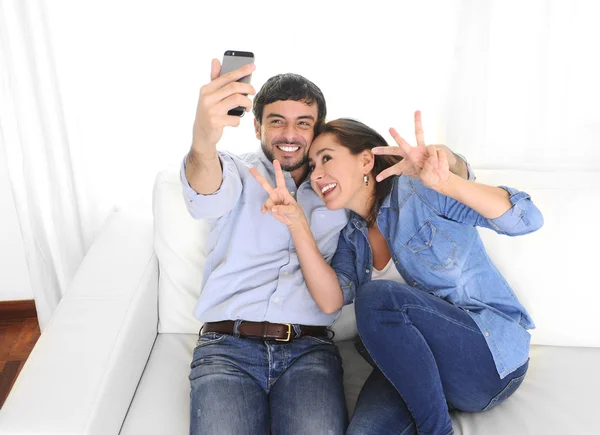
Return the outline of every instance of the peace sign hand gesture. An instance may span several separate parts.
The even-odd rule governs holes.
[[[261,213],[269,212],[273,217],[287,226],[291,231],[295,228],[303,224],[307,223],[304,212],[289,192],[286,186],[284,176],[279,162],[275,159],[273,163],[275,171],[276,181],[276,186],[274,189],[267,180],[254,168],[249,169],[252,175],[269,195],[269,197],[265,203],[261,208]]]

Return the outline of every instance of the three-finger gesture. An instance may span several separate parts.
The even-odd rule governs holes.
[[[388,177],[395,175],[403,175],[415,178],[420,178],[424,185],[433,183],[434,179],[434,175],[443,176],[444,172],[437,169],[432,173],[432,168],[437,168],[440,163],[448,165],[447,157],[443,148],[437,145],[426,146],[425,143],[421,115],[421,111],[416,111],[414,115],[415,131],[417,146],[413,147],[405,140],[402,138],[394,128],[390,128],[390,133],[394,139],[398,146],[392,146],[376,147],[372,149],[373,154],[378,155],[394,155],[403,157],[402,161],[386,169],[376,176],[376,181],[381,181]],[[431,164],[426,174],[421,174],[430,158]],[[427,176],[427,181],[423,180],[423,176]]]
[[[254,167],[249,170],[252,175],[269,195],[269,197],[265,203],[261,208],[262,213],[268,212],[276,219],[286,225],[292,230],[296,226],[306,221],[306,218],[303,211],[296,201],[289,192],[286,186],[284,176],[279,162],[275,159],[273,163],[274,167],[276,182],[276,187],[273,187]]]

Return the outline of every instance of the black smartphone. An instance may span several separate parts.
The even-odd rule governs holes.
[[[254,54],[251,52],[231,50],[227,50],[224,54],[220,74],[221,76],[227,73],[240,68],[246,64],[254,63]],[[245,113],[245,107],[238,107],[228,111],[228,115],[241,116]],[[250,83],[251,79],[251,74],[238,80],[239,82]]]

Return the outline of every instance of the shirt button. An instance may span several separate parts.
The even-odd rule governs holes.
[[[280,299],[279,297],[275,297],[274,300],[275,303],[277,303],[281,300]]]
[[[295,192],[293,191],[291,191],[290,194],[291,196],[295,196]]]
[[[366,269],[365,273],[366,271],[366,273],[370,273],[370,269]]]
[[[484,335],[485,335],[487,338],[490,334],[487,330]]]

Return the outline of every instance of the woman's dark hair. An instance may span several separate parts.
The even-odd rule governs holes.
[[[325,99],[320,89],[312,82],[298,74],[287,73],[277,75],[270,78],[265,83],[255,97],[253,103],[253,111],[256,121],[261,125],[264,106],[279,101],[293,100],[294,101],[301,101],[309,105],[317,104],[317,118],[314,129],[315,135],[319,134],[321,128],[325,121],[327,109]]]
[[[349,149],[352,155],[356,155],[366,150],[369,150],[375,147],[388,146],[388,144],[380,134],[371,128],[360,122],[349,118],[341,118],[326,123],[322,128],[320,134],[330,133],[334,136],[339,144]],[[375,187],[375,194],[366,220],[369,227],[375,224],[377,214],[382,203],[386,196],[390,193],[393,186],[394,177],[388,177],[380,182],[376,182]],[[371,173],[373,178],[382,171],[392,166],[402,160],[402,157],[390,155],[374,155],[374,166]]]

